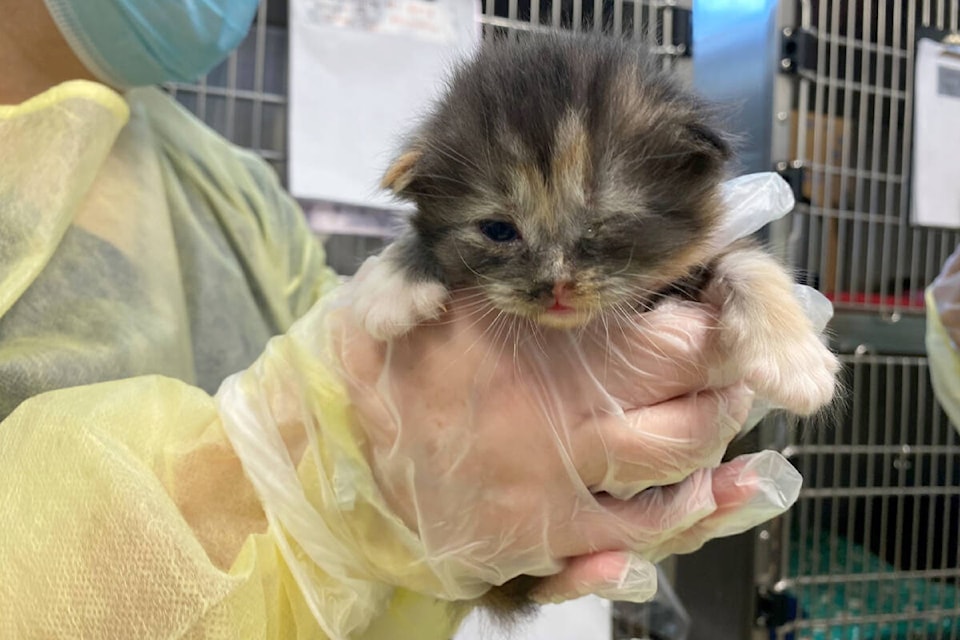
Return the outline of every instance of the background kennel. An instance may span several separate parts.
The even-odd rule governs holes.
[[[783,450],[803,473],[806,483],[797,506],[785,517],[744,537],[713,543],[697,556],[679,560],[678,589],[694,620],[693,638],[894,639],[957,638],[960,634],[960,571],[957,560],[960,487],[957,434],[933,399],[924,353],[924,290],[960,239],[956,232],[913,227],[909,220],[915,47],[921,33],[939,39],[958,29],[958,0],[764,0],[752,1],[696,0],[694,77],[698,88],[710,96],[737,104],[733,119],[746,136],[743,171],[776,169],[793,185],[799,204],[789,221],[770,228],[770,240],[787,255],[802,279],[832,298],[838,313],[833,325],[835,345],[843,354],[848,400],[839,423],[788,425],[772,421],[756,433],[757,444]],[[724,581],[737,586],[748,580],[756,587],[752,599],[739,588],[723,593]]]
[[[733,539],[718,541],[676,564],[677,589],[693,621],[690,638],[708,640],[751,638],[908,639],[960,637],[960,598],[957,527],[960,516],[960,442],[932,396],[923,351],[923,289],[958,242],[960,233],[910,227],[908,214],[914,44],[920,27],[957,31],[959,0],[696,0],[692,24],[690,3],[660,0],[483,0],[484,37],[517,37],[534,29],[597,29],[633,37],[651,47],[663,63],[709,95],[732,102],[731,119],[743,136],[742,171],[778,170],[793,184],[800,204],[787,223],[770,228],[770,240],[791,259],[801,277],[833,298],[838,312],[833,326],[837,348],[842,351],[850,400],[838,424],[763,424],[742,447],[769,446],[785,452],[805,475],[806,484],[797,507],[781,520]],[[177,99],[226,137],[261,154],[285,181],[287,173],[287,1],[269,0],[261,5],[256,26],[238,52],[197,83],[168,86]],[[328,202],[304,202],[313,229],[325,236],[331,263],[346,275],[383,242],[389,212],[351,208]],[[618,607],[615,637],[657,637],[650,609]],[[350,233],[327,234],[333,228],[344,230],[343,219],[351,219]]]

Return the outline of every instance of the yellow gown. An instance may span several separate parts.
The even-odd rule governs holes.
[[[122,97],[99,84],[78,81],[60,85],[18,106],[0,106],[0,415],[0,638],[279,638],[450,639],[462,614],[447,603],[381,584],[349,593],[317,571],[295,577],[281,547],[285,536],[270,523],[227,438],[213,394],[224,378],[255,363],[271,337],[286,332],[336,281],[295,203],[284,193],[270,169],[254,155],[229,144],[156,89],[137,89]],[[298,580],[313,580],[309,603]]]

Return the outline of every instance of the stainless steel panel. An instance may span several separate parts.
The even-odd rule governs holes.
[[[739,166],[740,172],[769,171],[773,167],[772,140],[774,88],[780,56],[780,43],[777,28],[778,0],[758,0],[746,2],[729,2],[721,0],[694,0],[694,47],[693,78],[697,90],[714,101],[729,106],[727,118],[730,130],[741,137]]]

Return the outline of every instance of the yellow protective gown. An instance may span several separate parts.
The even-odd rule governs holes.
[[[234,148],[157,90],[136,90],[122,97],[95,83],[71,81],[16,107],[0,107],[0,476],[0,542],[0,638],[328,638],[292,576],[223,428],[212,394],[226,376],[252,364],[271,336],[286,331],[335,281],[294,202],[285,195],[269,168],[252,154]],[[336,626],[366,629],[357,638],[450,638],[462,613],[441,602],[398,589],[387,589],[351,609],[366,616]]]

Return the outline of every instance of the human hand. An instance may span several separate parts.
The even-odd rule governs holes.
[[[540,600],[555,600],[593,592],[620,599],[643,601],[656,593],[655,561],[669,553],[692,550],[710,538],[746,529],[783,511],[796,499],[797,475],[781,457],[768,453],[715,468],[750,409],[751,394],[732,377],[725,380],[710,341],[713,317],[708,308],[693,304],[674,304],[642,316],[644,331],[594,326],[581,333],[535,331],[484,315],[467,294],[460,294],[441,321],[425,325],[389,345],[366,336],[343,305],[332,304],[309,313],[274,350],[286,366],[256,366],[223,389],[221,407],[228,431],[268,510],[307,558],[327,574],[403,587],[449,599],[472,599],[518,575],[550,576],[533,595]],[[301,458],[274,435],[299,424],[306,427],[307,453]],[[284,382],[263,381],[268,370],[277,370]],[[334,372],[318,381],[319,370]],[[776,472],[760,469],[772,461]]]
[[[935,303],[938,316],[952,343],[955,350],[960,349],[960,306],[960,246],[958,246],[945,262],[940,272],[931,285],[930,290]]]

